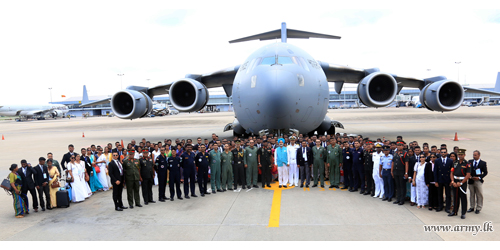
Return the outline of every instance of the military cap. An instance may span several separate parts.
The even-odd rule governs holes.
[[[399,141],[395,144],[399,145],[403,145],[406,143],[403,141]]]
[[[149,150],[148,149],[144,149],[143,148],[142,153],[148,152],[149,154]]]
[[[292,136],[288,139],[292,140],[296,140],[296,137],[294,136]]]
[[[235,143],[241,143],[241,141],[242,140],[239,139],[235,140]]]
[[[135,149],[129,149],[128,152],[135,152]]]
[[[369,142],[365,142],[368,144],[373,144],[373,141],[367,141]]]
[[[386,150],[390,150],[390,146],[384,146],[383,148],[384,152]]]
[[[378,148],[382,148],[382,144],[380,143],[375,143],[375,147]]]
[[[458,154],[465,154],[466,150],[467,149],[458,149]]]

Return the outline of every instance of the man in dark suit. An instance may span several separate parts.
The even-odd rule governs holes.
[[[61,162],[62,168],[64,170],[66,170],[66,164],[71,161],[70,160],[71,156],[73,156],[75,155],[74,151],[74,147],[71,143],[68,147],[69,152],[64,155]]]
[[[450,213],[449,209],[451,205],[451,192],[450,185],[451,181],[450,174],[451,168],[453,167],[453,163],[451,159],[447,157],[447,149],[444,148],[440,150],[441,157],[435,160],[434,174],[435,186],[438,192],[438,208],[436,212],[442,211],[443,207],[443,188],[446,196],[446,201],[445,212]]]
[[[484,182],[484,177],[488,174],[487,167],[487,163],[480,159],[480,153],[477,149],[473,153],[473,160],[468,161],[471,168],[471,177],[468,181],[470,193],[470,209],[466,212],[470,212],[477,211],[474,213],[479,214],[482,208],[483,204],[483,197],[482,186]],[[477,206],[475,205],[477,200]]]
[[[38,212],[38,204],[37,193],[35,187],[35,183],[33,179],[34,175],[35,175],[35,171],[31,166],[31,164],[28,164],[26,160],[22,159],[21,162],[22,167],[18,169],[18,173],[21,177],[22,181],[21,195],[25,203],[27,208],[29,208],[29,204],[27,195],[28,191],[31,193],[33,204],[33,208],[35,212]]]
[[[39,200],[42,211],[45,211],[45,205],[43,197],[45,193],[45,196],[47,204],[47,209],[51,210],[50,192],[50,188],[48,184],[49,182],[49,175],[47,167],[45,164],[46,159],[44,157],[40,157],[39,159],[39,163],[38,165],[34,167],[35,172],[34,176],[35,186],[38,192]]]
[[[300,187],[302,188],[304,185],[304,181],[306,178],[306,187],[309,187],[311,175],[311,167],[313,164],[313,157],[311,148],[307,146],[307,142],[306,141],[302,141],[302,143],[301,147],[297,149],[296,153],[297,165],[300,169],[301,183]]]
[[[81,151],[81,156],[80,160],[84,162],[85,168],[86,171],[89,177],[92,176],[92,170],[93,172],[90,156],[87,155],[87,150],[84,148],[82,148]],[[90,178],[89,181],[87,182],[90,186]]]
[[[120,162],[119,159],[118,152],[113,152],[115,153],[112,153],[113,160],[109,163],[108,168],[108,173],[110,177],[113,188],[113,201],[115,205],[115,210],[118,211],[123,211],[123,209],[127,209],[128,208],[123,206],[122,197],[124,177],[124,172],[123,167]]]

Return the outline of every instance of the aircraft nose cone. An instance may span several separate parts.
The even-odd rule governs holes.
[[[265,95],[265,101],[267,113],[269,120],[268,124],[273,124],[277,128],[289,128],[290,124],[290,117],[295,107],[296,99],[297,96],[298,78],[295,74],[289,71],[280,69],[275,69],[267,72],[261,77],[265,77],[267,84]],[[279,66],[271,66],[274,67],[281,67]]]

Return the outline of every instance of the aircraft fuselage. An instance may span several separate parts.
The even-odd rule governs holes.
[[[234,110],[237,119],[247,133],[257,133],[263,129],[278,130],[296,129],[302,132],[307,132],[315,130],[325,118],[329,101],[329,86],[324,72],[316,60],[302,49],[287,43],[280,42],[266,46],[258,50],[248,57],[239,69],[234,80],[232,91]]]

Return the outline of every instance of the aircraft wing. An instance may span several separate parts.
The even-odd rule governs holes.
[[[475,93],[484,94],[495,95],[500,96],[500,92],[490,91],[482,89],[473,88],[464,86],[464,90],[469,93]]]
[[[236,65],[238,66],[231,67],[201,75],[192,74],[188,74],[185,78],[190,78],[198,81],[204,84],[208,88],[222,87],[225,85],[230,85],[232,86],[235,76],[239,69],[241,65]],[[150,96],[163,95],[169,93],[169,89],[173,82],[165,84],[156,86],[148,89],[147,92]]]
[[[363,78],[372,73],[381,71],[377,68],[366,69],[356,68],[335,64],[331,64],[324,62],[318,61],[325,74],[327,78],[328,82],[333,82],[341,84],[346,83],[359,83]],[[428,83],[446,79],[446,77],[441,76],[425,79],[421,79],[410,77],[399,76],[394,74],[390,74],[394,77],[400,88],[405,87],[417,88],[421,89]]]
[[[96,101],[90,102],[80,105],[80,107],[86,107],[98,105],[105,104],[109,103],[111,101],[111,97],[108,98]]]

